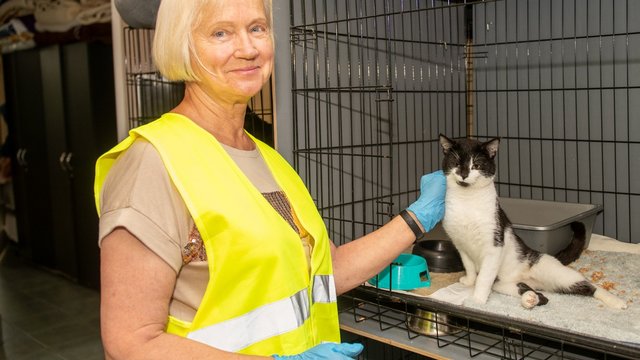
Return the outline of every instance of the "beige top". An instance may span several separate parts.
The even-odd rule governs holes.
[[[205,292],[209,277],[206,255],[199,233],[178,191],[173,184],[156,149],[148,142],[143,139],[138,139],[117,160],[107,177],[101,193],[101,213],[99,231],[99,242],[117,227],[124,227],[173,268],[177,275],[176,284],[170,306],[170,315],[185,321],[192,320]],[[232,158],[249,179],[295,229],[299,229],[285,195],[280,189],[258,150],[245,151],[222,145]],[[309,259],[311,248],[310,242],[303,235],[303,243]]]

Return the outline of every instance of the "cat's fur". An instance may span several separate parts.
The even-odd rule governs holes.
[[[547,303],[547,298],[539,291],[547,291],[559,293],[592,296],[612,308],[622,309],[628,307],[625,302],[607,291],[591,283],[579,272],[564,265],[576,259],[584,245],[584,226],[573,225],[576,240],[557,255],[561,259],[531,249],[514,233],[510,221],[498,203],[498,197],[494,182],[496,170],[495,159],[499,143],[498,137],[485,142],[469,139],[450,139],[440,134],[440,142],[444,153],[443,168],[447,181],[447,187],[443,227],[460,253],[466,273],[460,280],[463,285],[474,286],[472,301],[485,304],[492,290],[521,298],[522,307],[529,308]],[[578,241],[582,231],[582,244]]]

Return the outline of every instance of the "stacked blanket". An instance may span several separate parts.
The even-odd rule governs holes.
[[[7,24],[13,19],[23,18],[31,15],[34,19],[34,30],[40,32],[65,32],[75,27],[99,23],[106,23],[111,21],[111,5],[109,0],[10,0],[0,2],[0,24]]]

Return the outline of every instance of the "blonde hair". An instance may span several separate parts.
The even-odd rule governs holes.
[[[193,50],[192,32],[202,19],[203,8],[207,5],[214,5],[222,0],[162,0],[159,6],[154,34],[152,54],[156,68],[165,78],[171,81],[198,81],[199,79],[192,67],[191,57],[195,56],[197,62],[202,64]],[[263,0],[264,7],[269,27],[272,27],[272,0]]]

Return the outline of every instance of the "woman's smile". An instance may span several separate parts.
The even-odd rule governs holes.
[[[249,66],[236,68],[231,70],[230,72],[245,75],[252,75],[256,73],[260,70],[260,66],[255,65],[253,66]]]

